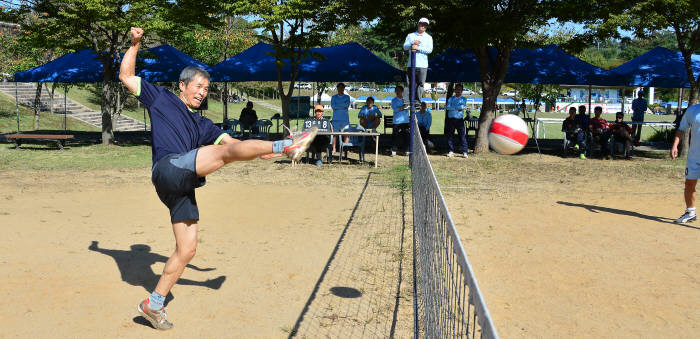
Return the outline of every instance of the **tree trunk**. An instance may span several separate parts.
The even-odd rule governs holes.
[[[480,118],[479,119],[479,129],[477,133],[476,144],[474,150],[475,153],[485,152],[489,150],[488,137],[488,133],[496,108],[497,98],[503,83],[507,71],[510,53],[513,47],[508,45],[491,48],[487,46],[481,46],[473,49],[477,56],[480,70],[480,76],[482,83],[483,98]]]
[[[50,112],[52,114],[54,114],[54,99],[55,89],[57,85],[57,83],[55,82],[53,83],[52,83],[50,95],[49,94]]]
[[[102,102],[101,107],[102,121],[102,125],[101,129],[102,133],[102,145],[110,145],[114,144],[114,135],[113,128],[112,109],[114,106],[114,89],[115,83],[112,81],[107,79],[106,75],[102,88]]]
[[[691,80],[691,87],[689,90],[689,94],[688,107],[693,105],[698,104],[698,97],[699,93],[698,92],[700,88],[700,82]],[[689,141],[690,133],[684,133],[682,138],[679,152],[679,156],[683,157],[687,157],[688,150],[689,146]],[[682,98],[680,98],[678,106],[680,112],[682,105]],[[692,136],[695,137],[700,137],[698,136]]]
[[[39,126],[40,114],[41,106],[40,108],[41,100],[41,92],[43,83],[39,82],[37,85],[35,93],[34,108],[34,130],[38,130]]]
[[[485,83],[482,84],[483,97],[483,101],[479,119],[479,130],[478,130],[475,148],[475,153],[486,152],[489,150],[488,137],[488,132],[495,113],[498,94],[500,93],[501,85],[496,85]]]
[[[224,82],[224,88],[222,97],[223,105],[223,121],[226,121],[228,118],[228,97],[229,99],[228,90],[228,82]]]

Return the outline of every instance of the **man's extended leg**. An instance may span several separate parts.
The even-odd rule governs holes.
[[[697,179],[686,179],[685,182],[684,196],[686,204],[686,212],[680,217],[673,222],[678,223],[684,223],[693,221],[697,219],[696,212],[695,204],[696,196],[696,191]]]
[[[198,176],[203,177],[208,175],[214,172],[226,164],[236,161],[245,161],[252,160],[260,156],[273,153],[273,142],[261,140],[246,140],[244,141],[222,145],[211,145],[200,147],[197,153],[196,162],[196,172]]]

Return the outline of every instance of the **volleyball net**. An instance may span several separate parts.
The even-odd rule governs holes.
[[[447,207],[420,135],[416,119],[412,116],[413,133],[412,144],[412,153],[410,159],[412,182],[414,261],[414,332],[416,338],[498,338],[487,307]]]

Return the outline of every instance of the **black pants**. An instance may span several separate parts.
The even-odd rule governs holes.
[[[454,135],[455,129],[457,130],[461,151],[466,153],[468,150],[468,146],[465,133],[465,128],[463,119],[453,118],[446,118],[447,133],[446,136],[447,136],[448,148],[450,152],[454,152],[455,148],[454,141]]]
[[[632,125],[634,140],[637,144],[639,142],[641,137],[642,125],[640,124],[636,124]],[[638,119],[632,118],[633,123],[634,122],[642,122],[644,121],[643,116],[641,119]]]
[[[400,148],[406,150],[408,149],[408,145],[410,136],[410,123],[404,123],[402,124],[394,124],[392,131],[392,151],[396,151]]]
[[[429,141],[429,132],[425,127],[419,126],[419,127],[421,138],[424,144],[427,145]]]
[[[427,68],[422,68],[416,67],[416,73],[415,77],[416,85],[416,90],[415,97],[416,103],[420,103],[423,95],[423,86],[425,82],[427,75]],[[407,68],[406,79],[406,87],[403,93],[403,103],[409,105],[410,103],[410,91],[411,87],[410,80],[410,68]]]

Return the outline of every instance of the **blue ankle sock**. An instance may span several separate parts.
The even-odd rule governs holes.
[[[283,152],[285,147],[290,145],[293,143],[292,139],[283,139],[285,140],[281,140],[275,141],[273,143],[273,153],[281,153]]]
[[[149,308],[153,310],[160,310],[163,306],[165,299],[165,297],[161,295],[154,291],[151,295],[149,299],[150,299],[149,304]]]

